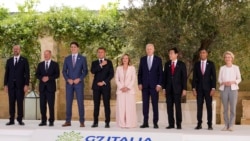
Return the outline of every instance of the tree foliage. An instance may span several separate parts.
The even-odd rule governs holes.
[[[0,21],[8,17],[9,14],[8,9],[5,8],[0,6]]]
[[[211,51],[210,55],[211,59],[215,61],[217,66],[223,64],[220,57],[225,50],[232,50],[238,56],[237,60],[243,61],[242,55],[249,56],[243,52],[249,50],[249,38],[250,40],[249,31],[249,11],[249,0],[234,1],[228,0],[224,1],[218,0],[153,0],[141,0],[142,5],[141,7],[137,7],[132,4],[138,0],[131,0],[130,7],[127,9],[126,20],[127,25],[124,31],[127,37],[129,37],[132,44],[135,48],[135,50],[139,50],[143,52],[146,44],[150,42],[155,44],[156,48],[156,54],[167,60],[167,51],[169,48],[176,47],[181,51],[180,58],[181,59],[186,62],[188,70],[188,75],[192,74],[193,63],[198,60],[198,52],[199,48],[206,48]],[[249,62],[245,64],[241,64],[243,68],[248,67]],[[243,73],[246,78],[250,76],[244,72]]]
[[[35,6],[40,2],[37,0],[26,0],[24,4],[19,4],[18,6],[19,12],[8,16],[1,14],[6,18],[2,18],[0,25],[0,30],[1,34],[0,39],[0,48],[2,57],[7,58],[12,54],[12,46],[19,43],[22,47],[22,54],[28,58],[30,64],[32,89],[35,89],[36,79],[34,73],[37,65],[40,60],[41,53],[40,52],[40,44],[38,41],[39,38],[45,36],[52,36],[56,42],[62,45],[61,47],[68,46],[71,41],[76,41],[80,43],[81,52],[88,57],[88,61],[92,61],[96,56],[96,48],[102,46],[106,47],[108,52],[108,57],[115,58],[119,54],[121,49],[124,45],[123,38],[118,37],[118,33],[120,29],[120,14],[117,8],[117,3],[111,3],[104,7],[99,11],[92,11],[79,7],[80,8],[58,7],[53,7],[47,12],[42,13],[35,10]]]

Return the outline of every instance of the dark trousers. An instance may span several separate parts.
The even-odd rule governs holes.
[[[49,122],[53,123],[55,118],[54,113],[55,97],[55,92],[51,92],[46,89],[48,88],[46,88],[42,91],[40,91],[40,110],[42,118],[42,122],[45,123],[46,123],[47,119],[46,112],[47,114],[47,104],[48,102],[49,112]]]
[[[204,100],[204,98],[206,102],[207,114],[207,122],[208,126],[211,126],[212,124],[212,97],[210,95],[210,90],[206,91],[208,90],[197,90],[197,115],[198,125],[201,125],[202,123],[203,106]]]
[[[110,104],[111,90],[110,88],[106,88],[105,86],[101,87],[97,88],[99,89],[93,89],[93,93],[94,107],[94,124],[98,124],[98,120],[100,107],[101,95],[102,97],[104,106],[105,116],[105,123],[109,124],[110,120],[110,113],[111,115]]]
[[[16,107],[15,103],[17,102],[17,121],[21,122],[23,117],[23,107],[24,93],[24,89],[22,88],[17,88],[14,84],[14,87],[12,88],[8,88],[9,104],[9,106],[10,122],[14,122],[15,116],[15,107]]]
[[[182,94],[180,93],[174,93],[173,88],[171,88],[170,93],[167,93],[167,99],[166,104],[167,102],[167,108],[168,118],[169,126],[173,126],[173,128],[175,123],[174,116],[174,110],[173,106],[175,105],[176,120],[176,124],[177,126],[181,126],[182,118],[181,100]]]
[[[146,88],[142,90],[142,94],[143,108],[144,123],[142,124],[148,124],[149,114],[149,110],[150,96],[151,98],[153,113],[153,123],[156,124],[158,123],[159,115],[158,107],[159,95],[157,91],[154,89]]]

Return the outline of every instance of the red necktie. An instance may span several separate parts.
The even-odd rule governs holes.
[[[175,64],[176,63],[172,62],[171,67],[171,73],[173,76],[175,68]]]

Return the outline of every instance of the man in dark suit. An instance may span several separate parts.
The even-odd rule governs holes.
[[[216,74],[214,62],[207,60],[208,54],[207,50],[204,48],[199,49],[200,61],[196,62],[193,69],[193,79],[192,81],[193,95],[196,96],[197,102],[197,118],[198,122],[197,127],[194,128],[197,129],[202,129],[202,118],[203,104],[205,98],[207,110],[207,118],[208,130],[213,130],[212,125],[212,97],[215,93],[216,83]]]
[[[72,104],[75,92],[76,96],[78,107],[79,115],[80,127],[85,127],[84,120],[85,122],[84,115],[84,90],[83,92],[84,86],[84,79],[88,72],[87,63],[86,57],[79,54],[79,46],[77,42],[71,42],[70,45],[71,52],[72,54],[66,57],[64,61],[63,69],[62,73],[66,82],[66,122],[62,125],[63,127],[70,126],[71,126],[72,110]]]
[[[41,117],[41,122],[39,125],[39,126],[43,126],[47,125],[47,115],[46,117],[47,109],[47,104],[48,102],[49,112],[49,116],[50,114],[49,121],[49,126],[54,126],[54,112],[55,98],[56,84],[56,80],[59,76],[59,67],[58,63],[52,60],[51,59],[51,51],[49,50],[45,50],[44,53],[44,57],[45,61],[39,63],[36,72],[35,76],[36,74],[37,79],[39,79],[39,83],[40,103],[40,107]]]
[[[23,117],[23,105],[24,95],[28,90],[30,76],[29,65],[27,59],[19,55],[21,50],[19,45],[14,45],[13,48],[13,52],[14,56],[7,60],[6,66],[5,67],[4,84],[4,88],[5,92],[8,92],[9,100],[9,112],[10,116],[9,121],[6,125],[12,125],[14,124],[15,112],[15,104],[17,101],[17,114],[18,112],[17,119],[19,125],[24,125],[24,122],[22,121]]]
[[[94,107],[94,122],[92,126],[94,129],[94,127],[98,127],[98,120],[100,105],[101,96],[102,96],[104,105],[105,117],[105,128],[109,128],[111,126],[109,125],[110,119],[110,103],[111,91],[111,87],[110,82],[114,75],[114,71],[112,62],[109,60],[105,58],[106,52],[105,48],[101,47],[99,49],[98,47],[97,54],[98,60],[92,62],[91,69],[91,73],[94,74],[94,78],[92,86],[93,93]]]
[[[158,125],[159,114],[158,109],[159,92],[161,88],[162,82],[162,62],[161,58],[155,55],[154,54],[154,45],[152,44],[147,44],[146,47],[146,53],[148,54],[140,59],[138,74],[138,86],[139,88],[142,92],[143,110],[143,114],[144,118],[143,123],[140,127],[141,128],[147,128],[149,127],[148,123],[149,115],[149,110],[150,96],[151,98],[152,105],[153,111],[153,120],[154,128],[159,128]]]
[[[176,121],[177,129],[182,129],[181,125],[182,119],[181,101],[181,97],[186,95],[187,85],[187,75],[186,66],[184,62],[177,60],[178,55],[178,51],[177,48],[173,48],[168,51],[169,53],[169,61],[165,63],[163,77],[163,86],[164,92],[166,96],[167,109],[169,126],[165,128],[170,129],[175,127],[174,113],[173,106],[174,104],[175,106],[176,116]]]

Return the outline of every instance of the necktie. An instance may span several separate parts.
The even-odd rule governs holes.
[[[171,67],[171,73],[173,76],[175,68],[175,64],[176,63],[172,62]]]
[[[100,59],[99,61],[100,65],[102,63],[102,59]]]
[[[205,61],[202,61],[201,71],[204,76],[205,69],[204,62]]]
[[[45,68],[46,73],[47,72],[49,67],[48,66],[48,61],[46,61]]]
[[[152,65],[151,60],[151,56],[149,56],[148,59],[147,63],[148,65],[148,69],[150,70]]]
[[[16,65],[18,61],[16,57],[15,60],[14,67]]]
[[[73,68],[75,67],[76,59],[74,54],[72,58]]]

